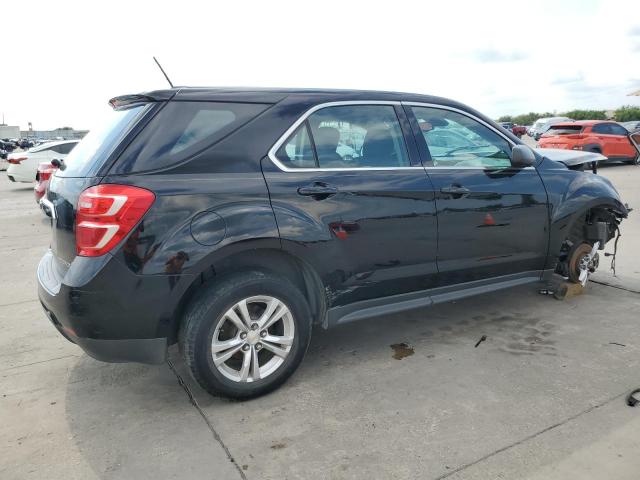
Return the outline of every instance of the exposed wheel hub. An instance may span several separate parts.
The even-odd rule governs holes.
[[[580,283],[584,286],[586,283],[590,274],[596,271],[599,264],[599,256],[597,251],[601,242],[595,242],[593,246],[586,243],[582,243],[576,248],[574,250],[569,261],[569,279],[576,283]]]

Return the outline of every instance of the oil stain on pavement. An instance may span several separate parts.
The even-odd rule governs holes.
[[[390,345],[394,352],[393,357],[394,359],[399,360],[412,355],[415,353],[413,347],[404,342],[399,343]]]

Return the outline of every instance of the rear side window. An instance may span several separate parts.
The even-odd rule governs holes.
[[[285,143],[276,154],[281,163],[290,168],[389,168],[409,166],[409,159],[401,128],[393,106],[387,105],[346,105],[324,108],[311,114],[305,122]]]
[[[149,123],[120,157],[113,173],[122,173],[137,172],[164,168],[181,162],[215,143],[264,111],[269,106],[262,104],[205,102],[190,102],[172,101],[167,104]]]
[[[580,133],[583,129],[583,127],[579,125],[563,126],[558,125],[554,126],[551,126],[549,130],[543,136],[563,135],[576,134]]]
[[[611,134],[616,135],[622,135],[626,136],[628,132],[627,131],[624,127],[618,124],[610,124],[610,130]]]
[[[611,125],[609,124],[597,124],[592,127],[592,131],[593,133],[606,134],[614,134],[611,130]]]

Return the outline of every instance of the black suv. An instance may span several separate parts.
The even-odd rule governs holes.
[[[179,342],[184,359],[196,380],[208,391],[241,398],[259,395],[280,386],[302,361],[314,324],[327,327],[532,282],[546,281],[554,271],[583,284],[597,265],[598,252],[614,235],[627,210],[609,181],[584,169],[585,164],[600,160],[598,154],[548,150],[536,153],[490,119],[460,103],[436,97],[386,92],[356,91],[178,88],[111,99],[112,115],[102,127],[91,131],[61,164],[42,203],[52,218],[52,242],[38,267],[39,295],[47,315],[61,334],[101,361],[163,363],[169,345]]]

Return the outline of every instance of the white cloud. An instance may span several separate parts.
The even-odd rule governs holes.
[[[640,60],[635,33],[640,23],[632,13],[637,9],[633,1],[610,2],[584,1],[538,1],[535,6],[497,2],[350,2],[329,0],[313,3],[294,1],[246,2],[137,2],[116,0],[100,3],[59,0],[55,1],[10,2],[3,6],[3,17],[17,20],[3,23],[2,40],[5,61],[11,58],[12,66],[5,65],[0,80],[0,112],[5,112],[7,123],[24,126],[31,120],[37,129],[68,125],[78,128],[90,127],[97,111],[107,108],[106,101],[115,95],[166,87],[166,83],[150,57],[157,55],[175,84],[351,88],[397,90],[446,96],[460,100],[492,116],[510,113],[579,108],[612,108],[624,104],[640,104],[640,98],[625,95],[639,87],[637,67]]]

